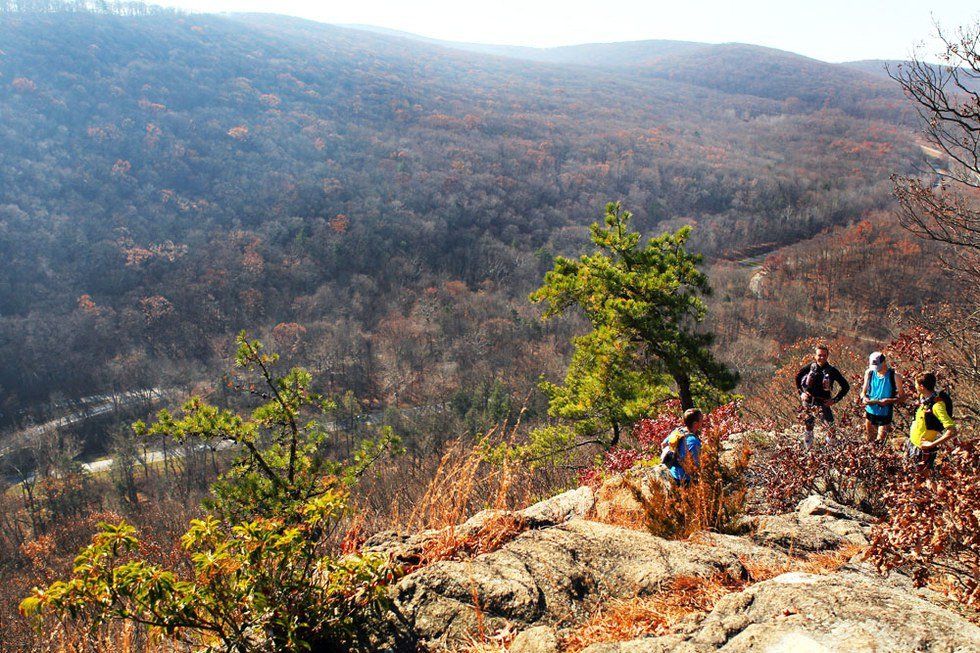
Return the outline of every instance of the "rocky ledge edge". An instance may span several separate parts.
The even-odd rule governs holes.
[[[980,651],[980,631],[976,614],[928,589],[915,589],[909,579],[897,573],[884,578],[856,555],[834,572],[817,574],[791,571],[754,583],[755,569],[794,569],[802,556],[847,552],[867,544],[873,518],[817,495],[804,499],[793,513],[745,519],[743,536],[702,533],[688,540],[674,541],[593,520],[623,498],[607,488],[581,487],[515,512],[482,511],[453,531],[462,540],[501,520],[521,524],[518,534],[494,551],[467,559],[436,561],[403,577],[392,590],[393,609],[389,619],[387,640],[377,645],[383,651],[458,650],[473,642],[474,633],[517,632],[510,646],[511,653],[556,653],[564,634],[594,614],[606,601],[649,596],[669,591],[675,580],[685,578],[740,578],[746,586],[719,599],[710,611],[691,614],[672,625],[668,633],[624,642],[591,644],[584,653],[741,652],[933,651],[951,653]],[[428,545],[446,532],[428,531],[408,536],[392,532],[378,533],[365,546],[403,562],[418,561]]]

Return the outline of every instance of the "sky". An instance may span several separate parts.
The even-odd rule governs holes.
[[[148,0],[152,3],[197,12],[266,12],[290,15],[335,24],[362,24],[401,30],[429,37],[454,41],[547,47],[585,43],[656,39],[670,39],[706,42],[740,42],[773,47],[832,62],[866,59],[907,59],[917,44],[923,44],[925,57],[940,50],[933,38],[935,21],[952,32],[958,26],[980,20],[980,4],[974,0],[821,0],[612,0],[494,0],[490,2],[469,3],[458,0],[355,0],[348,2],[305,0]]]

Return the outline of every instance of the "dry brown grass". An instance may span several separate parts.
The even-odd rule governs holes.
[[[562,639],[562,650],[566,653],[577,653],[592,644],[598,643],[627,641],[645,636],[666,634],[674,623],[690,613],[708,611],[725,595],[742,588],[743,584],[726,576],[707,578],[682,576],[675,579],[669,588],[655,595],[628,599],[615,599],[607,602],[590,618],[576,627]]]
[[[845,545],[834,551],[812,553],[804,557],[788,556],[783,564],[774,566],[771,562],[749,557],[739,558],[748,572],[751,582],[755,583],[770,579],[784,573],[797,572],[816,574],[828,574],[836,572],[848,563],[851,559],[865,551],[865,547],[854,545]]]
[[[577,653],[593,643],[628,641],[646,636],[666,635],[677,621],[692,613],[710,611],[721,598],[730,593],[740,591],[752,584],[792,571],[820,574],[833,573],[862,551],[862,547],[850,545],[831,552],[813,554],[805,558],[788,557],[785,565],[776,565],[747,557],[741,561],[749,573],[749,580],[736,579],[723,575],[710,578],[690,577],[677,577],[668,590],[651,596],[612,600],[606,603],[590,618],[576,627],[563,640],[563,653]]]
[[[853,557],[862,553],[866,547],[851,544],[843,546],[834,551],[811,554],[804,559],[798,570],[808,573],[817,574],[826,574],[836,572],[850,561]]]
[[[172,641],[159,638],[149,638],[145,628],[131,622],[114,622],[93,629],[85,628],[71,624],[49,624],[49,629],[39,635],[33,643],[32,653],[188,653],[192,650],[190,646],[176,644]]]
[[[492,515],[475,531],[467,532],[452,526],[442,530],[425,543],[418,564],[411,567],[409,571],[429,565],[442,560],[464,560],[495,551],[526,530],[528,525],[525,519],[512,512],[503,512]]]
[[[362,522],[361,527],[367,534],[390,529],[406,533],[443,529],[457,525],[483,509],[513,509],[525,507],[535,497],[549,495],[568,481],[569,472],[559,474],[547,469],[530,470],[528,466],[510,461],[489,463],[487,454],[490,449],[500,444],[517,440],[522,424],[519,419],[512,425],[504,424],[491,429],[481,437],[450,440],[443,447],[439,456],[397,456],[377,466],[373,473],[365,475],[354,492],[355,510]]]

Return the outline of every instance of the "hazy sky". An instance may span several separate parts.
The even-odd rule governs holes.
[[[287,14],[330,23],[350,23],[380,26],[447,40],[547,47],[570,44],[648,39],[671,39],[713,42],[743,42],[779,48],[834,62],[872,58],[906,58],[916,43],[927,42],[933,31],[933,17],[949,29],[980,19],[980,4],[975,0],[886,0],[647,0],[499,0],[475,3],[443,0],[352,0],[348,2],[305,0],[149,0],[153,3],[195,11],[218,12],[254,11]]]

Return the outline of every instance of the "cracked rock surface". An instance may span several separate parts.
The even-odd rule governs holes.
[[[741,579],[749,574],[742,561],[747,556],[758,556],[770,562],[780,562],[784,556],[738,537],[712,536],[702,543],[663,540],[648,534],[575,518],[564,525],[525,532],[497,551],[466,561],[441,561],[407,576],[396,587],[395,604],[421,642],[455,643],[463,641],[482,618],[483,626],[490,629],[508,624],[522,630],[532,624],[570,624],[588,615],[600,602],[615,597],[626,598],[661,591],[677,577],[712,577],[720,575]]]
[[[497,550],[470,559],[437,561],[402,578],[393,589],[392,638],[380,651],[460,650],[480,628],[487,634],[505,628],[518,634],[513,643],[519,651],[557,652],[563,630],[582,622],[606,601],[668,591],[675,579],[683,577],[717,578],[750,581],[753,565],[766,569],[788,570],[795,555],[838,550],[846,546],[866,544],[872,518],[818,496],[807,498],[792,513],[747,519],[747,536],[699,534],[686,541],[668,541],[644,532],[587,520],[585,516],[599,514],[604,495],[581,487],[515,513],[527,528]],[[710,612],[686,616],[669,635],[590,646],[587,653],[733,652],[932,651],[951,653],[980,651],[980,629],[959,609],[929,590],[915,590],[907,579],[895,574],[884,579],[866,564],[853,562],[841,570],[824,575],[785,573],[723,597]],[[385,532],[367,543],[397,559],[413,559],[438,530],[408,536]],[[484,511],[454,529],[456,533],[477,533],[498,511]]]
[[[875,578],[851,572],[825,575],[789,573],[751,586],[745,590],[722,598],[705,618],[685,632],[622,643],[592,645],[584,653],[704,653],[719,651],[729,653],[768,652],[802,653],[926,651],[961,653],[980,651],[980,628],[955,614],[899,587],[877,582]]]

